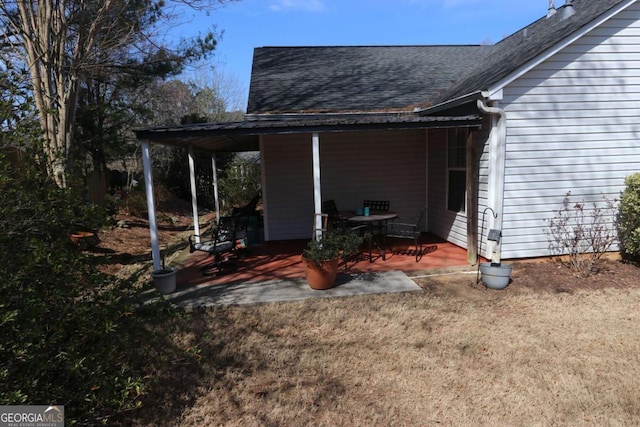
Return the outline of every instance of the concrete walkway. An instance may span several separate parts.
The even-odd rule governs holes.
[[[389,271],[387,272],[377,272],[354,275],[338,275],[336,286],[328,290],[314,290],[310,288],[304,278],[280,280],[273,280],[256,283],[238,283],[211,285],[202,285],[188,288],[166,295],[170,302],[177,307],[188,310],[198,307],[229,305],[243,305],[287,301],[298,301],[313,298],[326,298],[352,296],[367,294],[421,291],[420,287],[403,272],[399,271]],[[152,289],[143,293],[143,298],[148,300],[157,298],[157,292]]]

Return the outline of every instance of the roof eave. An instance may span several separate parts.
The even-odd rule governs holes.
[[[458,107],[475,101],[479,99],[484,99],[488,97],[488,93],[483,91],[476,91],[435,105],[427,108],[416,110],[414,111],[417,115],[422,116],[428,116],[432,115]]]
[[[620,3],[609,10],[578,30],[561,40],[557,43],[532,59],[526,62],[518,68],[496,82],[490,84],[487,91],[487,98],[494,97],[494,94],[498,94],[508,85],[536,67],[579,39],[589,32],[606,22],[636,2],[638,0],[627,0]]]

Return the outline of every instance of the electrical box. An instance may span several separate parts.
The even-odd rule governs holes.
[[[490,229],[488,235],[487,239],[490,241],[497,242],[499,242],[502,234],[501,235],[501,230],[494,229]]]

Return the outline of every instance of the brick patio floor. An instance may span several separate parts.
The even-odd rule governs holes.
[[[212,257],[205,253],[193,253],[180,265],[177,277],[177,291],[192,287],[233,283],[262,282],[277,279],[292,279],[305,277],[300,258],[307,242],[302,240],[294,241],[272,241],[251,246],[245,257],[231,260],[236,268],[222,275],[215,277],[203,275],[200,271],[201,267],[212,262]],[[357,259],[348,262],[346,272],[354,274],[391,271],[402,271],[410,275],[416,272],[469,267],[466,250],[428,234],[422,236],[424,254],[418,263],[415,258],[415,248],[409,241],[388,239],[392,252],[386,251],[386,261],[374,250],[374,262],[369,262],[368,251],[363,248]]]

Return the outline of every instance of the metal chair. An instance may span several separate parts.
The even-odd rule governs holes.
[[[387,246],[386,242],[387,226],[386,220],[385,222],[380,222],[376,224],[372,224],[370,228],[372,235],[377,236],[378,241],[377,246],[380,247],[385,247]],[[386,200],[373,200],[365,199],[363,203],[363,209],[368,207],[371,212],[388,212],[390,208],[390,202]],[[383,259],[385,258],[383,254]]]
[[[420,240],[420,225],[424,218],[426,209],[422,209],[417,218],[410,219],[410,218],[405,219],[399,218],[401,219],[391,222],[388,226],[386,236],[388,237],[413,240],[416,248],[416,263],[420,260],[423,254],[422,243]]]
[[[363,207],[368,207],[372,211],[385,211],[383,212],[389,211],[390,206],[390,202],[389,201],[379,200],[364,200],[363,205]]]
[[[212,255],[214,259],[212,263],[205,266],[200,269],[201,273],[207,275],[219,275],[224,273],[224,266],[228,267],[232,270],[236,266],[227,260],[237,253],[236,230],[234,218],[230,217],[221,217],[218,226],[213,228],[211,240],[200,242],[194,242],[191,238],[199,236],[189,236],[190,253],[197,251],[207,252]]]
[[[339,229],[346,228],[348,224],[347,223],[346,218],[341,215],[334,200],[327,200],[322,203],[322,213],[326,215],[329,223],[333,229]]]

